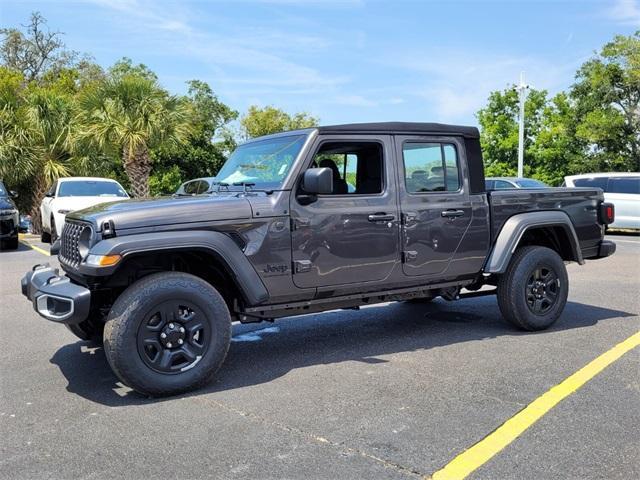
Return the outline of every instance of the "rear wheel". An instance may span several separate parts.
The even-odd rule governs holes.
[[[546,247],[536,246],[527,246],[517,250],[511,260],[505,273],[499,277],[497,289],[498,304],[504,318],[517,327],[532,331],[546,329],[556,321],[563,311],[567,300],[569,284],[565,265],[561,257],[553,250]]]
[[[231,338],[231,317],[225,301],[215,288],[203,280],[190,274],[175,272],[167,272],[150,275],[131,285],[115,302],[109,314],[104,331],[104,350],[111,367],[122,382],[140,393],[155,396],[173,395],[200,387],[210,381],[225,359]]]

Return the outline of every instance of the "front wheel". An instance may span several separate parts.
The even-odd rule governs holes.
[[[173,395],[200,387],[209,382],[224,361],[229,347],[231,335],[231,316],[225,301],[215,288],[203,280],[190,274],[175,272],[167,272],[150,275],[131,285],[115,302],[109,314],[104,331],[104,348],[107,359],[113,370],[123,383],[143,394],[155,396]]]
[[[11,238],[0,240],[0,250],[5,250],[3,249],[11,250],[15,250],[18,248],[19,244],[19,240],[17,236]]]
[[[500,276],[497,287],[498,305],[503,316],[507,321],[520,328],[532,331],[545,329],[552,325],[559,317],[563,311],[567,300],[569,285],[565,264],[557,252],[546,247],[536,246],[527,246],[517,250],[511,260],[505,273]]]

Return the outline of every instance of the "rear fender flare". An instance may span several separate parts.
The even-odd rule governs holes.
[[[513,254],[527,230],[540,227],[562,227],[566,233],[570,243],[573,259],[582,265],[584,262],[578,238],[569,216],[564,211],[543,211],[539,212],[530,212],[514,215],[505,222],[499,234],[485,265],[484,273],[504,273]]]

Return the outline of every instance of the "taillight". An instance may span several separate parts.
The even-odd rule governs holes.
[[[600,204],[599,213],[599,222],[605,225],[608,225],[614,222],[615,218],[615,208],[613,204],[604,202]]]

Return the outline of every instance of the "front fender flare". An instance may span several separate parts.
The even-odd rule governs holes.
[[[499,234],[485,265],[484,273],[504,273],[515,250],[526,231],[533,228],[542,227],[560,227],[564,229],[568,236],[573,255],[573,259],[582,265],[584,262],[578,238],[569,216],[564,211],[542,211],[538,212],[528,212],[514,215],[506,221]]]
[[[188,250],[199,249],[213,252],[224,263],[229,274],[233,276],[247,302],[251,306],[259,305],[267,301],[269,297],[266,287],[248,259],[237,244],[227,235],[221,232],[211,231],[195,230],[189,231],[158,232],[115,237],[103,240],[94,245],[88,253],[96,255],[111,255],[118,254],[125,258],[133,254],[166,250]],[[79,270],[84,274],[92,276],[111,275],[117,267],[91,267],[81,264]]]

